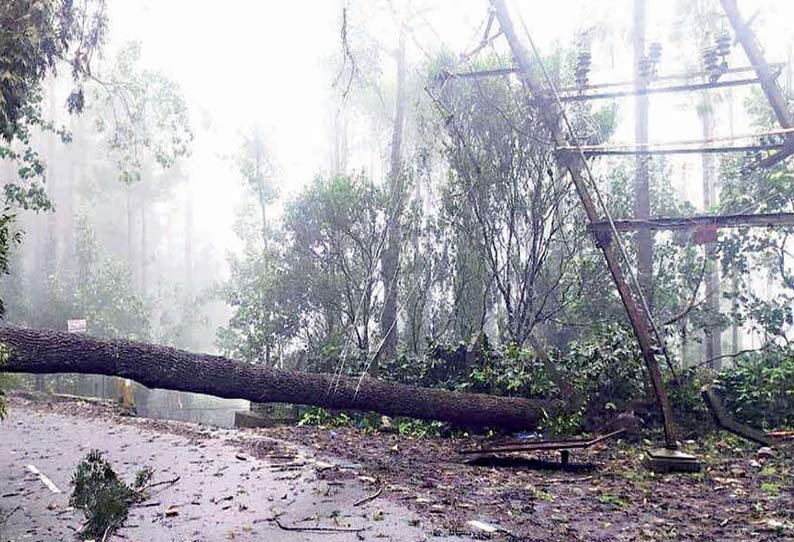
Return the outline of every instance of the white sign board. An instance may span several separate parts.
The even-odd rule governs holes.
[[[76,319],[74,320],[67,320],[67,327],[69,333],[86,333],[86,319]]]

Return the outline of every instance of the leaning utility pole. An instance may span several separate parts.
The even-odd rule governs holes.
[[[774,112],[780,126],[784,129],[790,129],[794,126],[794,122],[785,97],[776,82],[776,78],[771,66],[767,64],[763,53],[756,41],[749,27],[740,14],[735,0],[719,0],[735,32],[737,41],[741,44],[750,62],[755,69],[762,88]],[[786,133],[786,143],[783,148],[764,162],[763,166],[768,167],[777,163],[794,153],[794,136],[790,133]]]
[[[670,408],[656,356],[661,345],[654,345],[651,335],[651,323],[647,316],[641,309],[625,278],[612,242],[612,232],[596,236],[596,243],[603,253],[607,265],[622,301],[641,349],[659,405],[664,425],[666,444],[670,447],[676,447],[676,435]],[[491,0],[503,34],[508,42],[518,69],[519,78],[527,93],[536,98],[544,95],[542,87],[535,78],[527,52],[519,41],[506,5],[504,0]],[[559,166],[569,172],[590,224],[599,222],[600,215],[590,195],[586,180],[582,173],[586,166],[582,153],[566,153],[558,155],[557,160]],[[560,120],[564,117],[564,112],[558,100],[549,100],[541,111],[543,120],[550,133],[555,146],[560,147],[568,144],[560,126]]]

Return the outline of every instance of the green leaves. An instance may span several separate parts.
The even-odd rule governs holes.
[[[736,359],[733,367],[725,369],[717,376],[716,385],[721,389],[728,409],[744,422],[769,428],[776,427],[794,427],[794,352],[789,348],[777,348],[759,353],[747,354]]]
[[[17,204],[24,208],[48,210],[51,206],[38,185],[28,186],[26,181],[44,181],[44,166],[31,146],[31,130],[55,131],[62,134],[41,117],[41,87],[45,78],[55,73],[56,62],[66,62],[71,68],[74,81],[81,81],[90,74],[90,60],[102,41],[106,24],[104,0],[14,0],[0,4],[0,85],[0,142],[7,144],[5,148],[0,143],[0,158],[17,161],[21,185],[3,178],[7,202]],[[72,94],[67,105],[69,112],[80,113],[83,107],[82,91],[78,88]],[[14,143],[21,147],[21,151],[12,151]]]
[[[95,92],[94,100],[103,105],[96,122],[97,130],[107,131],[107,144],[116,161],[120,180],[128,184],[140,181],[145,170],[153,165],[164,170],[173,166],[177,160],[190,154],[194,137],[190,125],[187,105],[178,84],[161,72],[143,69],[139,65],[141,50],[140,43],[130,42],[119,52],[111,69],[98,83],[101,88]],[[70,105],[79,105],[83,98],[80,90],[70,96]]]
[[[127,517],[130,506],[144,499],[144,490],[154,474],[151,468],[144,469],[137,473],[133,486],[129,486],[120,480],[111,466],[98,450],[92,450],[78,465],[72,478],[73,491],[70,500],[70,505],[83,511],[87,517],[80,535],[84,538],[107,539],[108,535],[117,529]]]

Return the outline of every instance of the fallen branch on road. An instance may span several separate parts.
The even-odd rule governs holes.
[[[324,533],[344,532],[357,533],[365,531],[365,528],[355,528],[333,527],[326,527],[318,526],[314,527],[308,526],[305,527],[301,526],[287,526],[282,524],[279,519],[274,517],[272,520],[281,529],[287,531],[303,532]]]
[[[352,505],[355,507],[360,506],[375,499],[381,495],[383,491],[385,486],[381,486],[378,491],[371,495],[365,497],[357,501]]]

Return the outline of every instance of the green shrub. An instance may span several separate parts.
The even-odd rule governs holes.
[[[794,426],[794,352],[786,348],[757,354],[746,355],[736,359],[734,366],[721,371],[716,380],[716,385],[721,392],[727,408],[741,421],[766,428]]]
[[[643,393],[646,379],[646,369],[639,352],[636,341],[630,330],[622,326],[612,324],[597,328],[588,340],[571,342],[570,352],[558,362],[561,376],[571,383],[578,394],[585,399],[588,411],[602,413],[609,407],[621,412],[631,401]]]
[[[669,399],[677,421],[699,425],[707,421],[710,415],[701,394],[701,390],[704,384],[703,373],[694,367],[678,371],[678,381],[674,384],[666,381],[666,387]]]
[[[297,426],[324,426],[343,427],[353,425],[357,416],[343,412],[331,413],[321,407],[308,407],[305,411],[298,422]]]

